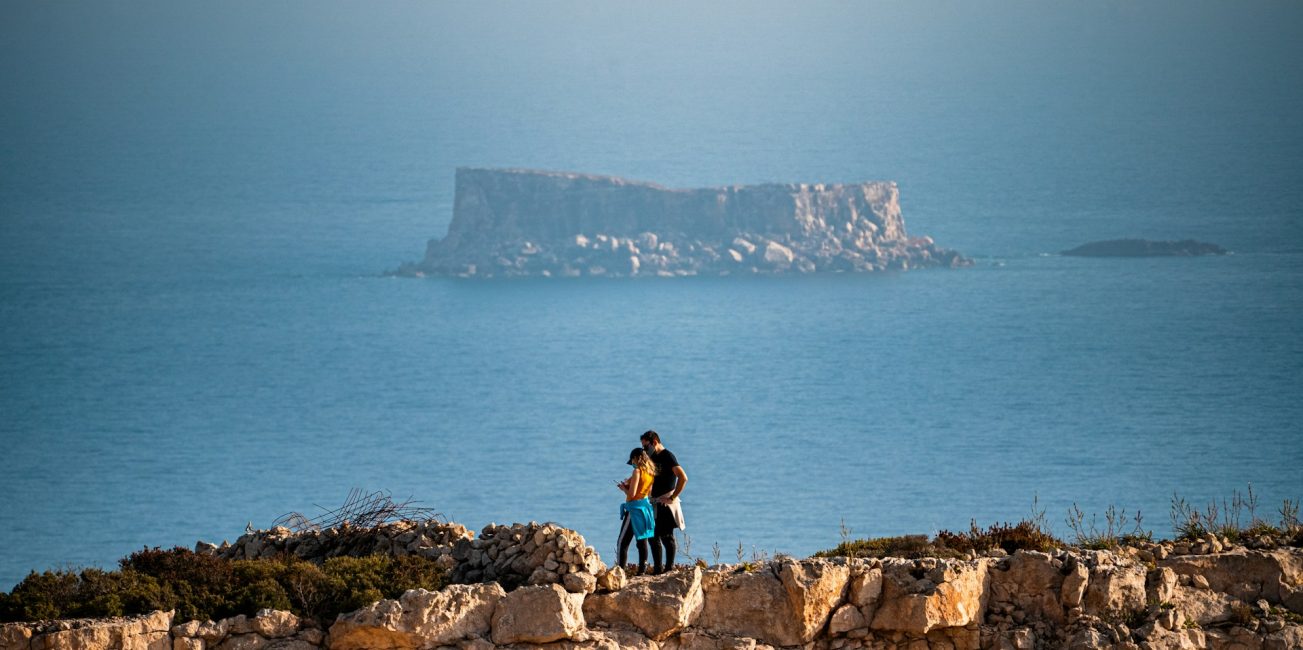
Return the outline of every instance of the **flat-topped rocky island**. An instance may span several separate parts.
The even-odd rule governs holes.
[[[402,265],[393,275],[478,277],[679,276],[704,274],[854,272],[968,266],[972,262],[955,251],[937,247],[930,237],[909,237],[901,213],[897,184],[883,181],[848,184],[767,184],[697,189],[675,189],[609,176],[528,170],[463,168],[457,170],[453,216],[446,237],[430,241],[423,260]]]

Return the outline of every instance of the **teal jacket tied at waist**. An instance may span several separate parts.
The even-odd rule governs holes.
[[[630,525],[634,534],[634,539],[640,540],[653,537],[655,526],[655,513],[648,497],[622,503],[620,507],[621,517],[628,516]]]

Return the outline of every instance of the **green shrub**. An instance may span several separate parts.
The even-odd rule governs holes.
[[[1063,546],[1063,543],[1036,523],[1028,520],[1023,520],[1015,524],[1004,523],[994,524],[984,530],[979,528],[973,519],[969,531],[957,533],[945,530],[938,533],[933,543],[938,546],[948,548],[963,554],[973,551],[981,553],[998,548],[1010,554],[1020,550],[1048,551]]]
[[[327,560],[322,569],[334,590],[335,596],[331,605],[330,615],[353,610],[384,598],[396,598],[409,590],[419,588],[436,591],[446,583],[444,572],[428,559],[414,556],[395,557],[385,556],[369,556],[360,558],[348,557],[338,557]]]
[[[215,556],[199,554],[181,547],[168,550],[144,548],[119,561],[121,572],[136,572],[156,579],[163,587],[164,602],[159,609],[176,609],[178,620],[214,620],[244,612],[234,605],[230,597],[240,583],[234,571],[235,563]]]
[[[231,596],[232,614],[240,613],[251,615],[262,609],[267,608],[279,610],[293,611],[289,596],[285,590],[275,578],[268,577],[240,584]]]
[[[291,561],[286,564],[279,581],[291,602],[291,610],[329,624],[338,611],[334,603],[335,594],[339,586],[330,580],[320,567],[309,562],[301,561]]]
[[[108,572],[92,568],[80,572],[81,586],[78,602],[70,607],[67,616],[78,617],[121,616],[130,613],[172,609],[174,600],[168,587],[152,577],[133,571]]]
[[[328,579],[334,595],[327,605],[334,611],[349,611],[384,598],[384,593],[381,587],[386,582],[385,578],[390,562],[390,558],[382,556],[359,557],[337,557],[328,559],[323,566],[323,571]]]
[[[6,599],[3,615],[5,621],[37,620],[58,618],[62,615],[66,603],[77,601],[80,583],[78,574],[70,570],[59,570],[37,573],[33,571],[16,586]]]
[[[156,610],[176,609],[176,621],[220,619],[240,614],[251,615],[264,608],[287,610],[327,625],[340,613],[360,608],[383,598],[395,598],[411,588],[439,589],[447,582],[443,571],[430,559],[412,556],[398,558],[383,556],[333,558],[320,567],[294,557],[233,561],[195,553],[183,548],[165,550],[145,548],[120,561],[118,570],[109,572],[98,569],[48,571],[30,574],[8,594],[0,593],[0,621],[14,621],[141,614]]]
[[[408,590],[420,588],[430,590],[436,590],[441,588],[446,584],[447,580],[445,573],[437,564],[427,558],[411,555],[391,558],[391,564],[385,591],[385,598],[396,598]]]
[[[844,541],[835,548],[816,553],[813,557],[847,557],[870,558],[895,557],[914,559],[926,557],[951,558],[961,557],[961,553],[952,549],[930,543],[926,535],[919,534],[890,537],[884,537]]]
[[[0,595],[0,620],[9,621],[39,620],[61,618],[115,616],[170,608],[164,587],[155,579],[132,571],[112,572],[91,568],[79,572],[69,569],[30,574],[9,594]]]

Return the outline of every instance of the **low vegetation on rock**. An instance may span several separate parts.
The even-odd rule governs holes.
[[[943,559],[954,558],[970,558],[990,554],[1009,554],[1022,550],[1044,552],[1068,546],[1052,534],[1043,509],[1039,509],[1039,500],[1033,499],[1030,515],[1013,524],[1006,522],[991,525],[984,529],[979,527],[975,519],[970,521],[970,530],[957,532],[942,530],[930,539],[922,534],[851,540],[851,530],[843,523],[841,527],[842,543],[836,547],[816,553],[815,557],[877,558],[890,557],[914,559],[929,557]]]
[[[283,610],[328,624],[341,612],[351,611],[385,598],[395,598],[413,588],[438,589],[446,583],[446,572],[433,560],[419,556],[334,557],[319,565],[290,556],[273,559],[231,560],[178,547],[170,550],[141,549],[120,561],[118,570],[85,569],[32,572],[8,594],[0,594],[0,621],[15,621],[142,614],[158,610],[176,610],[176,621],[221,619],[243,614],[251,616],[263,609]]]
[[[1010,554],[1021,550],[1046,552],[1062,548],[1093,550],[1146,549],[1165,545],[1178,547],[1193,552],[1214,550],[1213,538],[1219,540],[1216,549],[1238,543],[1249,548],[1303,547],[1303,526],[1299,518],[1299,502],[1286,499],[1277,511],[1280,519],[1274,524],[1258,515],[1259,500],[1250,484],[1245,494],[1235,490],[1229,499],[1212,500],[1202,510],[1177,494],[1172,497],[1170,514],[1174,540],[1156,544],[1153,531],[1145,527],[1142,514],[1110,505],[1104,513],[1102,523],[1097,515],[1087,516],[1075,502],[1069,509],[1065,522],[1072,534],[1069,542],[1058,538],[1050,530],[1044,510],[1039,510],[1034,499],[1031,515],[1015,523],[998,523],[983,529],[973,520],[968,531],[954,532],[944,529],[932,537],[920,534],[853,539],[843,522],[842,542],[836,547],[818,552],[813,557],[880,558],[887,557],[914,559],[930,557],[944,559]]]

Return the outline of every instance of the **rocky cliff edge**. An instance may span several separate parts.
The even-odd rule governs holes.
[[[263,610],[253,616],[173,625],[173,613],[161,612],[135,618],[0,625],[0,650],[96,650],[114,648],[161,650],[298,650],[551,648],[558,650],[641,648],[652,650],[849,650],[1110,649],[1119,650],[1205,648],[1220,650],[1283,650],[1303,648],[1303,549],[1291,547],[1249,548],[1211,537],[1197,544],[1164,542],[1110,551],[997,552],[961,559],[839,558],[772,561],[709,566],[701,562],[656,577],[627,577],[620,568],[604,566],[578,533],[552,524],[490,525],[478,539],[459,530],[445,540],[411,539],[405,549],[447,558],[462,581],[437,591],[417,590],[341,615],[325,629],[285,611]],[[523,585],[508,591],[501,582],[487,579],[490,569],[506,575],[530,576]],[[278,530],[243,537],[236,547],[265,549],[259,538],[288,538]],[[385,537],[406,540],[412,529],[384,532]]]

